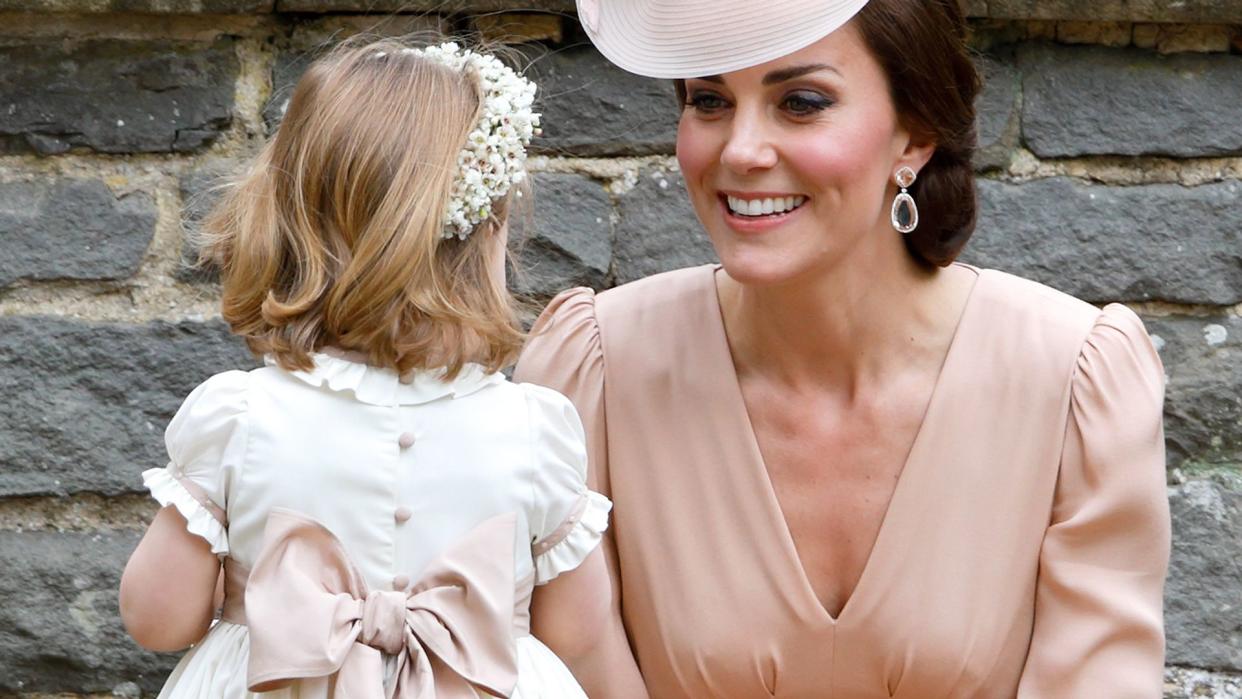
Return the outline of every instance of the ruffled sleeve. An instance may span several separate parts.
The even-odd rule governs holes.
[[[588,489],[586,483],[587,459],[583,429],[573,406],[565,396],[546,388],[525,384],[530,425],[533,472],[530,523],[536,584],[543,584],[576,567],[599,545],[607,526],[611,503],[606,497]]]
[[[604,402],[604,359],[595,312],[595,295],[593,289],[582,287],[563,292],[549,304],[531,330],[530,337],[515,369],[514,380],[549,387],[569,398],[579,415],[586,435],[588,459],[588,486],[607,496],[611,492],[609,487]]]
[[[1033,635],[1018,693],[1019,699],[1046,699],[1052,697],[1108,697],[1118,699],[1145,699],[1161,695],[1164,652],[1162,601],[1170,547],[1170,518],[1166,492],[1162,410],[1164,378],[1162,364],[1138,317],[1123,305],[1105,307],[1082,349],[1072,381],[1070,410],[1051,519],[1040,554]]]
[[[161,506],[174,505],[186,520],[190,532],[205,539],[217,555],[228,555],[226,507],[227,503],[226,470],[240,466],[245,440],[246,392],[249,375],[239,370],[216,375],[197,387],[185,400],[166,430],[165,441],[170,460],[168,467],[149,469],[142,474],[144,484]]]

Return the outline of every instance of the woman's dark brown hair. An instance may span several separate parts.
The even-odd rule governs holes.
[[[980,80],[965,43],[966,23],[957,0],[870,0],[853,20],[863,39],[888,77],[892,101],[903,124],[916,138],[937,144],[933,155],[910,190],[919,210],[920,227],[903,238],[913,257],[926,264],[945,267],[956,259],[974,231],[977,207],[974,173],[971,162],[976,146],[974,100],[980,88]],[[679,100],[684,104],[686,96],[684,81],[675,82]]]

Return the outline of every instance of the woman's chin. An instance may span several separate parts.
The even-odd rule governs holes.
[[[742,285],[759,287],[784,285],[801,277],[808,273],[809,267],[804,260],[791,259],[787,256],[764,254],[724,252],[720,257],[722,266],[730,278]]]

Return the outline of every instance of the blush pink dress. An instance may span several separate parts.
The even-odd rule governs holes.
[[[579,288],[560,295],[544,313],[517,371],[518,379],[550,386],[574,400],[587,430],[592,486],[612,497],[624,621],[651,697],[990,699],[1154,699],[1161,695],[1163,662],[1162,592],[1171,541],[1161,436],[1164,371],[1137,315],[1119,304],[1101,310],[1044,286],[992,270],[973,270],[978,274],[924,418],[857,587],[837,618],[825,612],[807,580],[760,455],[738,384],[718,306],[713,265],[667,273],[602,293]]]

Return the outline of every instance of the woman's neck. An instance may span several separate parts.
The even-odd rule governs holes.
[[[952,338],[973,280],[955,271],[928,270],[901,251],[901,257],[884,264],[862,264],[855,260],[777,286],[746,286],[721,273],[716,279],[726,331],[739,375],[754,372],[798,388],[823,387],[850,397],[896,370],[906,370],[913,364],[939,365]]]

